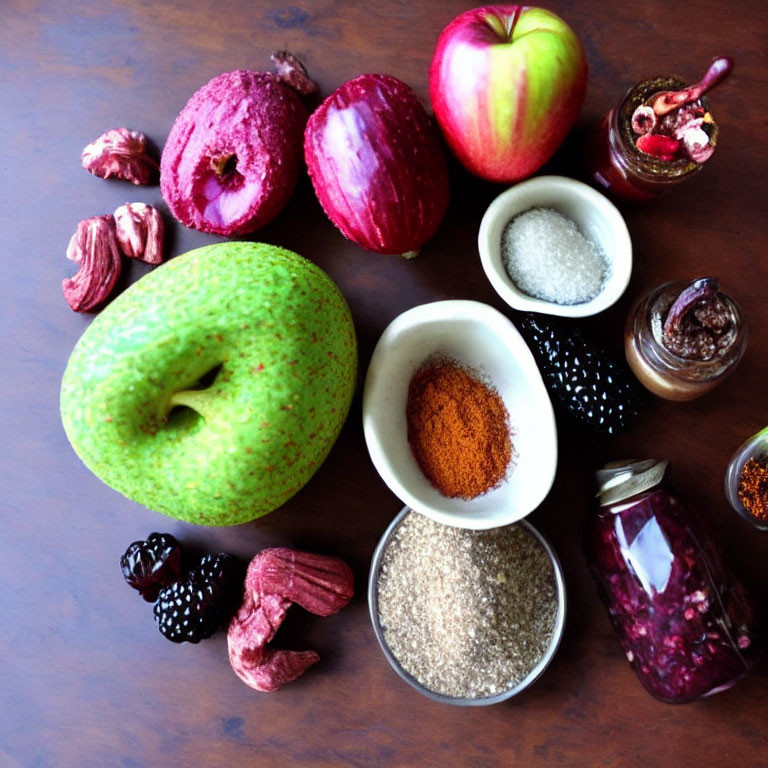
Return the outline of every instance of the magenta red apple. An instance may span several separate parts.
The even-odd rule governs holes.
[[[182,224],[202,231],[231,237],[253,232],[275,217],[287,203],[295,187],[301,167],[301,144],[307,113],[296,92],[270,73],[236,70],[214,78],[195,93],[174,122],[163,151],[161,162],[161,191],[170,211]]]
[[[310,117],[305,133],[305,160],[318,198],[327,215],[346,237],[365,248],[378,253],[413,255],[434,233],[445,214],[449,197],[449,179],[439,136],[414,92],[402,81],[386,75],[366,74],[344,84],[328,97]]]
[[[463,164],[474,174],[491,181],[512,182],[531,175],[548,160],[569,132],[579,113],[586,92],[587,62],[580,42],[570,27],[554,13],[535,7],[504,5],[479,8],[460,14],[444,30],[439,38],[430,71],[430,94],[436,117],[450,146]]]

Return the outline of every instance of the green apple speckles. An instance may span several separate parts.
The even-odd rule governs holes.
[[[265,244],[232,242],[201,248],[182,255],[146,275],[117,298],[94,320],[74,349],[63,377],[60,408],[67,436],[80,458],[101,480],[133,500],[155,510],[196,524],[229,525],[250,521],[277,508],[305,484],[325,458],[338,435],[349,408],[355,382],[357,356],[354,329],[348,307],[334,283],[315,265],[294,253]]]

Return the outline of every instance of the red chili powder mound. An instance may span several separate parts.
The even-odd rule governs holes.
[[[750,458],[743,466],[740,476],[737,490],[739,499],[746,510],[757,520],[763,523],[768,522],[768,461]]]
[[[409,443],[417,463],[430,482],[446,497],[470,499],[485,493],[500,484],[505,475],[512,456],[512,447],[507,409],[498,393],[452,361],[440,361],[427,364],[415,373],[410,381],[406,410]]]

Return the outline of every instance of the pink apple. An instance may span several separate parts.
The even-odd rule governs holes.
[[[449,145],[462,163],[474,174],[493,181],[513,182],[531,175],[549,159],[569,132],[579,113],[586,92],[587,64],[583,49],[573,30],[557,15],[542,8],[509,5],[483,7],[462,13],[444,29],[438,41],[430,70],[430,94],[435,114]]]

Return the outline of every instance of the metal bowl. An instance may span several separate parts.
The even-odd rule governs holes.
[[[402,521],[406,514],[413,511],[406,505],[394,519],[381,537],[373,556],[370,570],[368,588],[368,599],[369,611],[374,631],[382,651],[396,673],[406,682],[422,694],[434,701],[457,706],[487,706],[507,700],[520,693],[536,681],[551,662],[560,644],[564,629],[566,610],[566,592],[562,568],[556,553],[543,535],[527,520],[520,520],[514,524],[523,526],[536,537],[548,554],[553,567],[556,586],[558,606],[551,640],[546,651],[538,662],[523,680],[504,692],[487,697],[477,698],[454,697],[438,693],[427,688],[404,669],[388,647],[379,619],[378,604],[378,580],[383,554],[394,531]]]
[[[725,492],[729,502],[735,511],[755,528],[762,531],[768,531],[768,524],[754,517],[743,505],[739,499],[738,494],[739,480],[744,466],[749,459],[768,455],[768,427],[754,435],[739,447],[730,460],[725,477]]]

